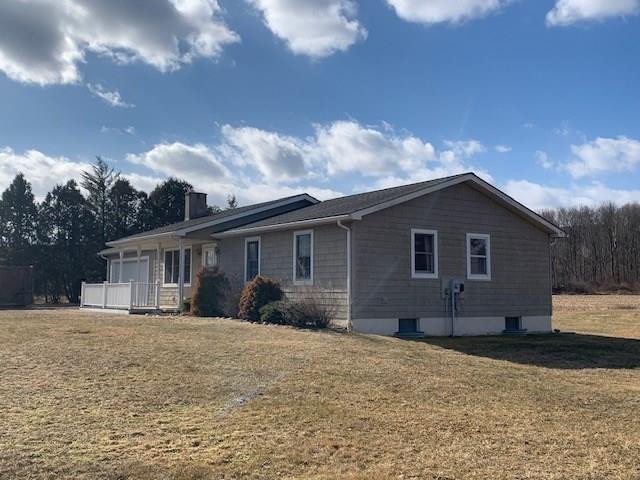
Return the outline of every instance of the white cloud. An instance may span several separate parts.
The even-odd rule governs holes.
[[[113,133],[121,135],[125,135],[135,136],[137,132],[134,126],[129,126],[125,128],[110,127],[106,126],[102,126],[99,132],[105,134],[109,133]]]
[[[13,80],[41,85],[78,83],[82,77],[78,67],[85,59],[85,53],[89,51],[110,57],[119,63],[143,62],[164,72],[174,70],[198,57],[217,58],[225,45],[238,41],[239,37],[219,19],[220,9],[216,0],[95,0],[89,2],[78,0],[35,0],[28,2],[21,0],[6,0],[0,3],[0,70]]]
[[[640,164],[640,141],[623,136],[615,138],[598,138],[593,141],[578,145],[572,145],[571,149],[575,158],[565,165],[565,169],[575,178],[583,177],[600,173],[632,171]]]
[[[512,151],[512,147],[504,145],[497,145],[493,148],[499,153],[508,153]]]
[[[103,100],[113,107],[127,108],[131,108],[135,106],[126,102],[122,99],[121,94],[117,91],[110,91],[105,89],[102,85],[98,83],[99,84],[87,84],[88,90],[95,96]]]
[[[432,24],[445,22],[454,23],[458,23],[485,16],[499,10],[510,2],[510,0],[458,0],[454,1],[448,0],[387,0],[387,2],[396,12],[399,17],[407,21],[417,23]]]
[[[156,144],[152,149],[139,155],[131,154],[127,155],[127,160],[132,163],[143,165],[154,172],[183,179],[193,184],[203,185],[209,182],[213,183],[231,179],[231,175],[226,166],[221,163],[210,148],[202,144],[189,145],[179,142]]]
[[[571,133],[571,129],[568,121],[563,121],[560,126],[554,129],[554,133],[559,136],[567,137]]]
[[[37,150],[28,150],[21,154],[8,147],[0,148],[0,191],[6,189],[17,173],[23,173],[32,185],[33,193],[38,199],[42,199],[56,184],[65,183],[70,179],[79,180],[82,171],[90,168],[90,164],[83,162],[75,162],[65,157],[50,157]]]
[[[224,125],[221,130],[225,143],[220,147],[220,151],[238,165],[243,166],[251,165],[256,167],[265,178],[273,181],[299,179],[307,176],[310,165],[307,152],[308,148],[305,142],[296,138],[262,130],[251,127],[243,127],[235,128],[229,125]]]
[[[384,131],[371,127],[366,127],[354,121],[338,121],[325,126],[316,126],[316,148],[319,154],[326,159],[327,171],[329,175],[333,175],[345,172],[358,172],[366,176],[379,176],[401,171],[409,171],[419,168],[427,162],[436,160],[435,148],[429,143],[412,135],[399,136],[395,133],[390,125],[384,124]]]
[[[554,168],[554,164],[550,159],[547,153],[543,151],[539,150],[534,153],[534,157],[537,163],[544,168],[544,169],[549,170]]]
[[[622,205],[628,202],[640,202],[640,190],[631,190],[613,189],[597,182],[585,185],[573,185],[563,188],[551,187],[524,180],[510,180],[502,187],[505,192],[532,209],[539,210],[547,208],[593,206],[597,206],[609,202]]]
[[[640,12],[640,0],[558,0],[552,10],[547,13],[546,18],[546,22],[548,26],[564,26],[585,21],[601,21],[609,18],[636,15]]]
[[[340,51],[344,51],[358,41],[366,38],[368,31],[356,20],[357,6],[355,0],[246,0],[262,13],[264,22],[274,35],[285,41],[290,50],[295,53],[317,58],[325,57]]]

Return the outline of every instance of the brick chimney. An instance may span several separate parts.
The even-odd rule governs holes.
[[[207,198],[207,194],[203,193],[199,193],[194,191],[190,191],[185,194],[185,220],[188,220],[202,217],[208,215]]]

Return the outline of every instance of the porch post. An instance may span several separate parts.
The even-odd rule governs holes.
[[[164,272],[161,269],[161,245],[159,242],[156,247],[156,267],[155,280],[160,281],[163,279]]]
[[[140,293],[141,265],[140,260],[141,250],[140,246],[137,246],[137,255],[136,260],[137,264],[136,283],[136,303],[139,303],[140,299],[139,300]],[[143,290],[143,292],[149,290]]]
[[[131,279],[129,282],[129,310],[132,310],[134,306],[134,283]]]
[[[122,275],[123,277],[123,250],[120,250],[119,253],[119,274],[118,283],[122,283],[123,280]]]
[[[156,281],[155,301],[155,306],[158,311],[160,308],[160,293],[161,283],[159,279],[157,280]]]
[[[106,309],[107,305],[107,293],[108,283],[109,282],[105,281],[103,283],[103,289],[102,304],[102,308],[105,309]]]
[[[106,273],[105,277],[107,281],[111,281],[111,270],[110,265],[111,267],[111,262],[110,258],[107,258],[106,264],[107,262],[106,269]]]
[[[183,240],[180,236],[178,243],[179,256],[178,265],[179,272],[178,283],[178,307],[181,311],[183,305],[184,285],[184,249]]]
[[[80,307],[82,307],[84,306],[85,294],[85,283],[86,282],[82,281],[81,286],[81,292],[80,303]]]

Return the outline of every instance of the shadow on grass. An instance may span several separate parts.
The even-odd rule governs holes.
[[[434,337],[417,340],[421,342],[471,355],[529,365],[558,369],[590,369],[594,368],[613,369],[629,369],[640,368],[640,340],[634,339],[578,334],[551,334],[549,335],[534,335],[519,337],[502,336],[484,337],[460,337],[452,338]]]

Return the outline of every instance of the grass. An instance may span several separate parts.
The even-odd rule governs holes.
[[[640,479],[640,321],[637,297],[612,298],[572,297],[557,299],[556,328],[578,333],[536,337],[403,340],[382,337],[293,330],[287,327],[253,325],[234,321],[160,317],[106,316],[67,310],[0,311],[0,478],[159,479],[273,478],[366,479],[398,478],[457,479]]]

